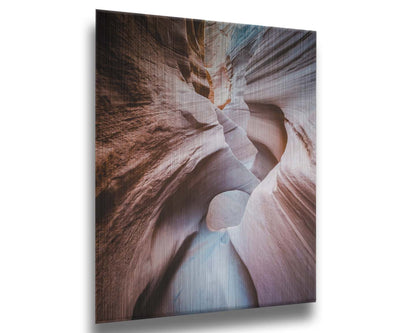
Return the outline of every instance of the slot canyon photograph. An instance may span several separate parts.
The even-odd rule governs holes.
[[[96,10],[95,143],[95,319],[98,323],[311,302],[316,299],[316,31],[311,31]]]

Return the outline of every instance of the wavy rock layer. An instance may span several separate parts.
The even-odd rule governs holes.
[[[315,300],[315,34],[309,32],[97,11],[96,109],[96,321],[100,322]]]

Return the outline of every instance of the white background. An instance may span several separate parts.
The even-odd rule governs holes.
[[[224,332],[404,332],[415,331],[416,225],[416,162],[415,107],[416,85],[415,10],[409,1],[340,2],[287,1],[173,1],[130,1],[41,1],[3,1],[0,12],[0,148],[0,238],[1,271],[0,276],[0,332],[19,332]],[[318,208],[317,303],[313,304],[100,325],[94,326],[94,66],[94,38],[95,8],[316,30],[318,34]]]

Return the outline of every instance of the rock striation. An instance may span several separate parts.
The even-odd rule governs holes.
[[[308,301],[315,300],[315,36],[310,32],[141,15],[97,11],[96,70],[96,321],[101,322]]]
[[[278,163],[265,175],[265,169],[260,170],[260,178],[265,177],[249,198],[241,226],[230,231],[233,243],[251,275],[257,291],[260,306],[311,301],[315,300],[315,174],[316,167],[315,152],[315,107],[316,35],[312,32],[276,29],[268,28],[258,37],[255,49],[246,68],[246,85],[244,89],[244,99],[250,110],[248,136],[253,142],[262,144],[255,161],[267,161],[263,167],[270,169],[273,156]]]

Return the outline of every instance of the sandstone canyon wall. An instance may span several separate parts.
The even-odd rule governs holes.
[[[96,56],[96,321],[101,322],[312,301],[315,297],[315,33],[303,31],[97,11]]]

